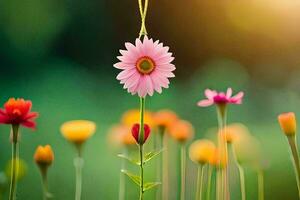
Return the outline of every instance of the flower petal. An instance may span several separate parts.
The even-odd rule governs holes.
[[[206,99],[199,101],[197,104],[198,106],[203,107],[207,107],[213,105],[214,102],[213,101],[208,99]]]

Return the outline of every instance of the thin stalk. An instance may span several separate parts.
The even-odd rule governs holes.
[[[140,185],[140,193],[139,200],[143,200],[144,198],[143,199],[144,189],[144,176],[143,161],[143,145],[139,145],[140,159],[140,179],[141,177],[140,182],[141,180]]]
[[[181,186],[180,199],[183,200],[185,199],[185,187],[186,179],[185,181],[186,173],[186,148],[184,144],[182,144],[181,147]]]
[[[226,127],[227,113],[226,104],[221,104],[217,106],[218,121],[219,127],[219,135],[220,133],[219,141],[219,145],[221,153],[221,159],[220,166],[218,166],[222,169],[221,174],[221,182],[222,180],[221,189],[222,195],[224,199],[229,200],[230,198],[229,186],[228,175],[229,174],[228,169],[228,152],[226,138]],[[223,161],[225,161],[224,166],[222,166]]]
[[[263,170],[259,170],[257,173],[258,177],[258,200],[264,200],[264,174]]]
[[[221,171],[218,167],[216,170],[216,200],[220,200],[222,199],[221,196]]]
[[[156,181],[158,182],[162,182],[162,155],[158,155],[160,156],[157,158],[156,175],[157,175]],[[156,149],[161,149],[163,148],[162,143],[164,131],[163,128],[159,128],[159,131],[157,135],[156,133]],[[158,186],[156,192],[156,200],[160,200],[161,198],[162,193],[161,190],[161,186]]]
[[[147,0],[145,0],[144,6],[143,7],[142,0],[138,0],[139,6],[139,10],[141,18],[141,27],[139,35],[139,39],[140,38],[142,37],[140,36],[147,35],[147,32],[145,23],[148,7],[148,5],[149,1]]]
[[[211,184],[212,176],[213,168],[210,164],[208,167],[208,178],[207,189],[206,196],[206,200],[210,200],[211,188]]]
[[[242,166],[238,164],[239,175],[240,177],[240,182],[241,196],[241,200],[246,200],[246,194],[245,181],[245,177],[244,170]]]
[[[15,200],[16,196],[17,177],[18,169],[18,159],[19,161],[18,154],[18,133],[19,125],[12,125],[12,152],[11,169],[11,178],[10,187],[9,200]]]
[[[164,134],[163,139],[163,149],[164,147],[163,156],[163,184],[162,199],[164,200],[168,200],[169,198],[168,193],[169,195],[169,170],[168,172],[169,167],[169,163],[168,140],[168,135],[166,134]]]
[[[119,200],[125,200],[125,193],[126,185],[125,174],[121,172],[123,171],[121,170],[126,170],[126,160],[124,159],[122,159],[120,175],[119,191]],[[128,148],[124,147],[123,154],[126,155],[127,153],[127,149]]]
[[[74,158],[74,163],[76,174],[76,185],[75,196],[75,200],[79,200],[81,199],[82,187],[82,170],[84,162],[84,161],[81,155],[80,150],[78,153],[78,156]]]
[[[40,168],[42,180],[43,194],[43,200],[47,200],[51,198],[53,196],[49,193],[48,189],[48,185],[47,172],[47,166],[44,166],[40,167]]]
[[[140,143],[139,145],[140,163],[140,194],[139,199],[142,200],[143,200],[144,188],[144,171],[143,167],[144,163],[143,158],[143,150],[144,132],[144,121],[145,103],[145,98],[140,98],[140,121],[139,138]]]
[[[197,181],[196,195],[195,198],[197,200],[202,200],[203,184],[203,180],[204,172],[203,167],[204,169],[204,164],[203,166],[202,164],[198,166]]]
[[[293,159],[293,162],[295,174],[297,183],[298,191],[299,199],[300,197],[300,166],[299,159],[298,148],[296,142],[296,137],[294,136],[288,136],[288,140],[290,147]]]

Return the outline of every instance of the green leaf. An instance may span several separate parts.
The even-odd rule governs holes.
[[[148,162],[149,161],[161,153],[164,149],[159,149],[161,150],[152,151],[147,153],[144,158],[144,163]]]
[[[118,154],[118,157],[122,158],[136,165],[140,165],[140,161],[137,160],[129,157],[123,154]]]
[[[151,189],[159,185],[161,185],[161,183],[159,182],[148,182],[150,183],[145,183],[144,187],[144,191],[150,190]]]
[[[121,172],[127,175],[133,182],[139,186],[140,186],[140,181],[141,183],[140,178],[140,177],[131,173],[126,170],[121,170]]]

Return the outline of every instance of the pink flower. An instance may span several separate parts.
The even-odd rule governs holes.
[[[208,98],[198,102],[197,105],[201,107],[206,107],[215,104],[240,104],[242,103],[242,99],[244,95],[243,91],[238,93],[234,96],[232,96],[232,89],[230,88],[228,88],[226,94],[223,92],[218,92],[214,90],[206,89],[205,92],[205,96]]]
[[[141,97],[145,97],[147,95],[152,96],[155,91],[161,93],[163,88],[169,88],[169,82],[168,78],[176,77],[173,72],[176,69],[174,65],[170,63],[175,59],[169,51],[169,47],[163,46],[158,40],[154,42],[146,36],[145,36],[143,41],[137,38],[134,45],[130,43],[125,43],[126,50],[120,50],[121,56],[116,57],[121,61],[113,65],[114,67],[122,70],[117,77],[121,84],[124,84],[124,89],[127,89],[132,95],[137,94]]]

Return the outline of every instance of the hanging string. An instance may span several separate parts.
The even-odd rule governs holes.
[[[148,5],[149,0],[145,0],[144,3],[144,7],[142,1],[143,0],[138,0],[139,6],[139,10],[141,18],[141,27],[139,35],[139,39],[140,38],[143,36],[147,35],[147,32],[145,22],[147,13]]]

